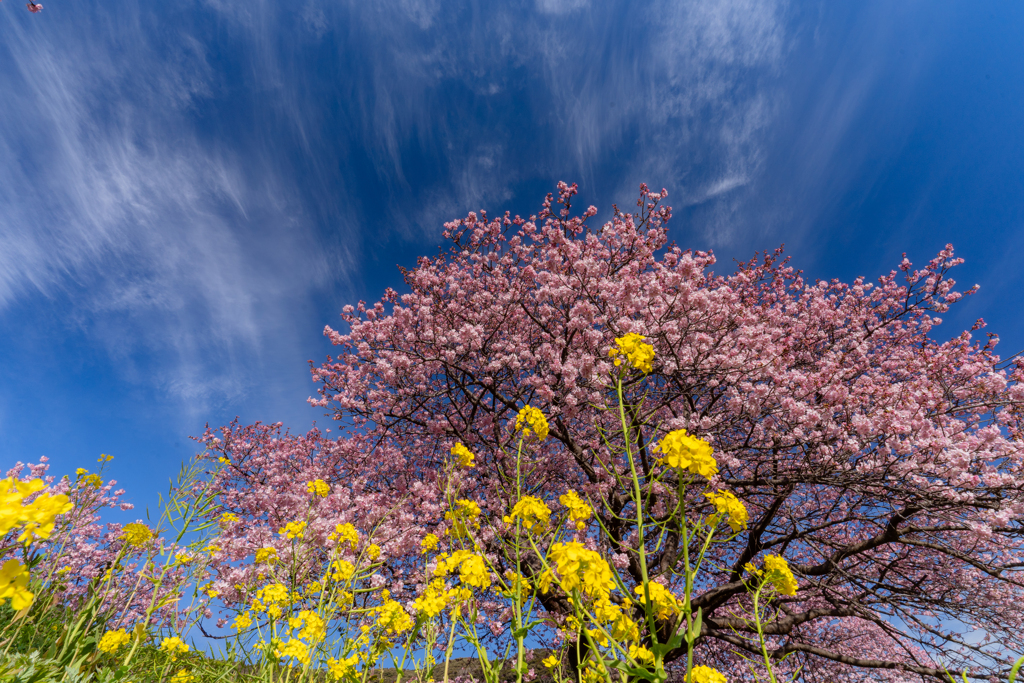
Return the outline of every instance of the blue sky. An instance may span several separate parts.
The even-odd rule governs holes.
[[[733,0],[664,3],[573,0],[461,4],[451,1],[182,0],[158,3],[129,0],[44,0],[45,11],[32,15],[19,0],[0,3],[0,451],[7,463],[49,455],[58,474],[90,466],[102,451],[116,456],[111,472],[143,506],[197,447],[187,438],[239,415],[243,422],[282,420],[295,431],[330,422],[304,400],[315,392],[306,363],[332,352],[321,333],[347,303],[376,299],[418,255],[437,253],[442,222],[476,209],[531,214],[558,180],[580,183],[581,205],[630,206],[640,182],[669,189],[673,238],[683,246],[716,250],[722,272],[736,259],[784,244],[795,265],[814,278],[876,277],[896,266],[902,252],[922,263],[951,241],[966,260],[956,279],[982,290],[950,314],[936,336],[946,339],[984,316],[1006,355],[1023,348],[1024,121],[1024,4],[1007,2],[804,2]]]

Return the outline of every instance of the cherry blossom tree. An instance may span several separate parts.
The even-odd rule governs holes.
[[[1005,675],[1012,654],[1024,652],[1024,484],[1021,421],[1024,416],[1024,367],[996,355],[997,338],[973,339],[984,323],[940,342],[939,316],[962,297],[948,271],[960,263],[949,245],[921,269],[907,261],[874,282],[809,282],[776,251],[739,264],[734,274],[716,275],[712,253],[684,250],[668,241],[666,195],[642,187],[634,214],[618,210],[602,227],[590,226],[595,207],[574,216],[570,206],[577,187],[562,183],[534,217],[470,215],[444,226],[452,248],[403,272],[408,294],[388,289],[379,303],[344,307],[345,331],[324,330],[339,352],[311,371],[320,388],[312,404],[330,409],[347,434],[333,442],[316,431],[304,439],[235,426],[205,437],[206,444],[240,464],[229,485],[238,505],[263,518],[312,474],[351,488],[332,513],[331,521],[369,512],[387,528],[390,557],[416,552],[415,540],[440,520],[437,473],[457,441],[475,452],[477,466],[461,485],[490,518],[492,538],[511,503],[507,486],[515,470],[514,416],[527,403],[547,415],[551,438],[531,450],[531,493],[551,499],[571,487],[590,496],[607,530],[586,540],[607,552],[626,575],[639,582],[633,528],[618,514],[630,505],[627,491],[597,463],[629,469],[600,439],[617,425],[609,348],[617,336],[638,332],[656,349],[651,373],[631,375],[626,387],[631,426],[646,477],[656,465],[653,446],[670,430],[685,429],[711,442],[721,471],[711,483],[734,491],[750,511],[750,526],[727,542],[714,545],[712,566],[700,579],[694,605],[704,612],[700,651],[708,662],[744,677],[740,654],[750,653],[750,625],[735,615],[745,599],[744,566],[766,552],[786,557],[800,584],[796,596],[779,598],[780,617],[768,626],[774,657],[802,667],[802,681],[944,679],[943,667],[969,667],[976,678]],[[678,588],[679,538],[672,528],[653,571],[666,586]],[[671,492],[653,490],[654,512],[672,507]],[[561,608],[555,592],[541,598],[552,614]],[[706,513],[707,501],[695,493],[686,505]],[[406,506],[397,517],[388,504],[401,498]],[[246,497],[255,485],[265,497]]]

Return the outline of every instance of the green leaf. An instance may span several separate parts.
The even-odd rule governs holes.
[[[699,637],[702,626],[702,608],[698,607],[695,617],[688,634],[687,635],[687,642],[692,643]]]
[[[660,683],[666,679],[663,678],[659,679],[656,673],[641,667],[633,667],[621,660],[609,660],[604,663],[610,668],[618,670],[626,674],[632,678],[638,678],[655,683]]]

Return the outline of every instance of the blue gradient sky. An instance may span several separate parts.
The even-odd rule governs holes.
[[[984,316],[1006,355],[1023,348],[1024,224],[1024,4],[1007,2],[628,2],[579,0],[465,4],[436,1],[192,0],[44,0],[45,11],[32,16],[19,0],[0,3],[0,451],[5,463],[50,456],[57,474],[92,465],[101,451],[115,455],[112,472],[138,504],[150,503],[208,423],[280,421],[298,431],[325,417],[304,402],[315,391],[306,363],[332,352],[321,333],[347,303],[376,299],[386,286],[401,287],[397,268],[438,249],[442,222],[476,209],[531,214],[559,179],[581,184],[581,205],[596,204],[606,219],[613,202],[629,206],[640,182],[669,189],[677,243],[718,253],[721,272],[735,259],[781,245],[810,278],[876,277],[896,266],[902,252],[922,263],[950,241],[967,260],[956,279],[982,291],[950,313],[936,336],[947,339]]]

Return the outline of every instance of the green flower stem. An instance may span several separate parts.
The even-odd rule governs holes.
[[[622,377],[620,373],[617,379],[616,385],[620,418],[623,430],[625,449],[631,472],[634,500],[636,507],[638,542],[638,552],[645,603],[645,614],[652,640],[656,644],[656,626],[653,613],[650,606],[649,579],[647,568],[643,518],[642,497],[638,476],[631,446],[631,436],[625,413],[622,386]]]
[[[770,657],[768,652],[759,609],[759,605],[761,593],[767,582],[766,578],[762,580],[753,596],[753,611],[755,623],[758,634],[759,645],[771,683],[778,683],[773,670]]]

